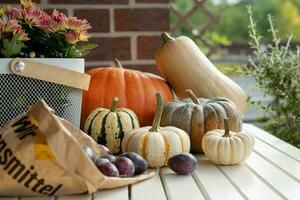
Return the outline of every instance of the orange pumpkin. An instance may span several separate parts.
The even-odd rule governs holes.
[[[115,60],[116,66],[114,67],[95,68],[87,72],[91,77],[89,91],[83,91],[83,98],[81,122],[82,127],[86,119],[91,112],[98,107],[110,108],[112,99],[117,96],[119,98],[119,102],[118,106],[128,108],[134,111],[138,118],[141,126],[146,126],[151,124],[153,120],[156,108],[156,100],[155,95],[159,90],[162,94],[165,102],[173,100],[173,95],[172,91],[164,79],[156,75],[135,70],[128,69],[124,69],[118,60]]]

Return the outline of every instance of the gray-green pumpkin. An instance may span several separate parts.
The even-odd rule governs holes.
[[[115,154],[121,154],[121,143],[125,134],[132,129],[139,128],[139,124],[138,119],[134,112],[129,109],[123,108],[116,108],[119,100],[116,96],[113,100],[111,109],[97,108],[93,111],[91,113],[85,122],[84,131],[94,139],[98,143],[106,146]]]
[[[181,100],[177,100],[166,103],[164,109],[161,121],[161,126],[174,126],[184,130],[189,134],[191,141],[191,152],[197,153],[202,152],[202,138],[206,132],[216,129],[224,129],[224,118],[229,118],[228,122],[229,130],[237,132],[241,130],[241,118],[239,115],[238,109],[234,103],[228,99],[221,97],[216,97],[210,100],[202,98],[197,98],[191,90],[186,90],[190,98],[183,99]]]

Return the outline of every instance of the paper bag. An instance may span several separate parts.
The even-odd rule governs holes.
[[[53,111],[41,100],[36,106],[31,108],[28,112],[17,117],[9,122],[0,129],[0,196],[41,196],[43,195],[54,196],[82,193],[87,192],[91,193],[101,189],[113,188],[131,184],[152,177],[154,173],[146,173],[140,176],[124,178],[108,177],[102,174],[97,168],[91,160],[84,152],[82,146],[89,146],[100,156],[106,153],[93,139],[66,121],[54,115]]]

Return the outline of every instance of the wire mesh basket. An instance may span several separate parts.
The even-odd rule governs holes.
[[[88,81],[83,81],[85,85],[82,88],[82,82],[80,82],[84,76],[84,59],[4,59],[0,59],[0,127],[4,125],[4,123],[24,112],[28,110],[29,106],[35,105],[38,101],[42,99],[54,110],[57,115],[66,119],[76,126],[80,128],[81,105],[82,99],[82,89],[86,88],[86,82]]]

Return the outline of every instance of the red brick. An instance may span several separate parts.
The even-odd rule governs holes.
[[[137,3],[168,3],[171,1],[169,0],[136,0]]]
[[[151,9],[116,9],[115,12],[115,26],[116,31],[168,31],[169,29],[169,9],[153,8]]]
[[[51,15],[52,14],[54,9],[44,9],[45,12]],[[68,11],[65,9],[55,9],[58,10],[60,12],[62,12],[66,15],[68,15]]]
[[[18,0],[1,0],[1,3],[6,3],[10,4],[15,3],[20,3],[20,1]],[[0,5],[1,5],[1,4],[0,3]]]
[[[75,10],[73,15],[81,19],[85,19],[90,22],[93,28],[92,28],[91,32],[109,32],[109,10],[105,9],[90,10],[88,9],[82,9],[78,10]]]
[[[154,55],[156,51],[160,48],[162,44],[162,40],[160,36],[139,36],[138,39],[137,44],[138,42],[138,59],[154,59]]]
[[[20,2],[20,0],[0,0],[0,5],[1,7],[1,3],[14,4],[19,4]],[[40,3],[40,0],[36,0],[33,2]]]
[[[130,38],[128,37],[120,37],[116,38],[92,38],[88,41],[98,44],[97,48],[92,50],[90,54],[87,57],[87,61],[112,61],[116,58],[120,59],[121,60],[129,60],[131,59],[130,46]]]
[[[49,3],[58,4],[128,4],[128,0],[49,0]]]

